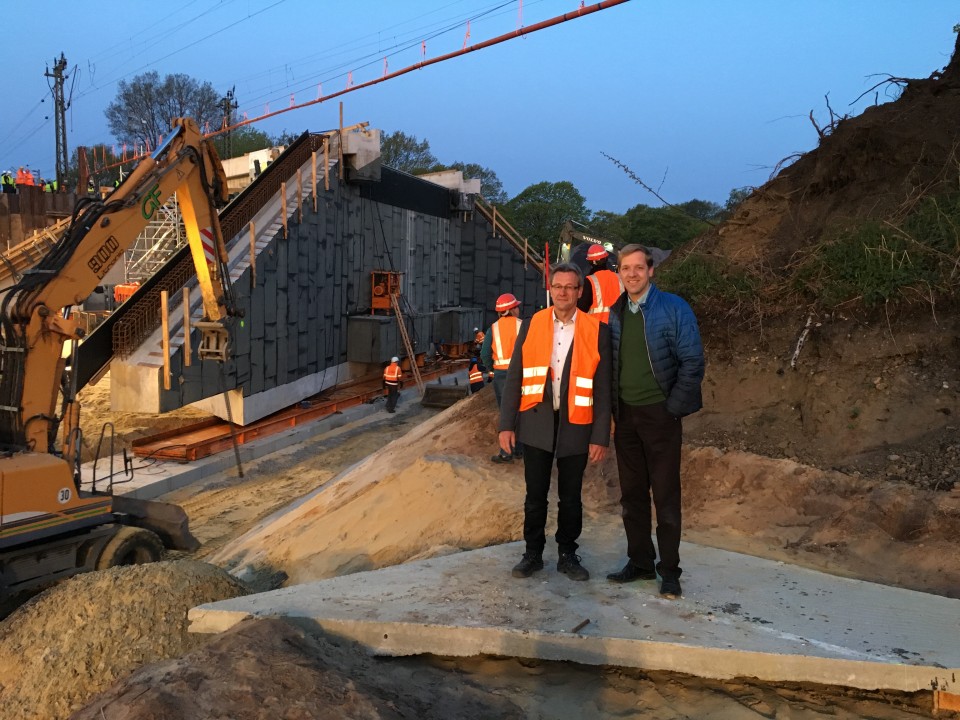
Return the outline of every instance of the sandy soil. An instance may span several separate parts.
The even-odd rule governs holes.
[[[0,701],[20,709],[15,717],[60,718],[87,701],[80,718],[144,718],[271,717],[530,717],[557,718],[630,717],[646,711],[657,717],[917,717],[929,713],[930,695],[848,693],[835,688],[714,682],[676,675],[491,658],[456,660],[437,658],[373,659],[346,645],[305,635],[285,625],[243,627],[189,653],[182,627],[187,606],[244,591],[234,584],[218,585],[214,598],[168,576],[178,565],[167,565],[162,583],[149,578],[150,568],[128,568],[84,576],[52,589],[0,625],[0,657],[19,659],[0,670]],[[396,416],[377,415],[247,467],[245,479],[232,474],[168,497],[190,508],[194,532],[206,543],[200,555],[235,568],[264,586],[327,577],[520,537],[522,467],[491,464],[495,435],[493,394],[484,392],[439,415],[405,402]],[[741,452],[691,447],[685,453],[687,539],[845,574],[949,594],[960,587],[960,557],[953,551],[960,522],[960,497],[955,493],[936,493],[904,483],[890,484]],[[584,498],[590,515],[617,512],[614,459],[588,471]],[[49,677],[49,659],[78,658],[79,669]],[[78,618],[85,634],[55,631]],[[223,572],[209,566],[218,584]],[[94,696],[118,679],[106,695]],[[117,598],[107,608],[101,598]]]
[[[190,559],[139,566],[121,567],[74,577],[65,581],[21,607],[0,624],[0,702],[5,720],[62,718],[145,663],[180,655],[208,642],[206,638],[187,633],[186,612],[195,605],[245,594],[248,590],[220,568]]]

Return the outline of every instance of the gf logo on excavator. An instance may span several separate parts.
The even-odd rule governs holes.
[[[159,185],[155,185],[144,197],[142,203],[142,217],[146,220],[150,220],[156,212],[161,206]]]

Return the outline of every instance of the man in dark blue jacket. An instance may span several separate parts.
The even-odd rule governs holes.
[[[614,436],[621,490],[622,515],[627,539],[628,560],[624,568],[607,576],[610,581],[621,583],[644,579],[651,580],[661,575],[661,595],[673,599],[681,596],[679,554],[681,531],[681,497],[680,466],[683,417],[702,408],[701,383],[704,375],[705,361],[697,321],[689,305],[680,297],[659,290],[652,283],[653,259],[646,247],[634,244],[625,246],[619,253],[619,272],[626,290],[612,307],[609,318],[611,338],[615,428]],[[656,562],[656,553],[651,536],[651,492],[657,519],[656,532],[661,561]]]

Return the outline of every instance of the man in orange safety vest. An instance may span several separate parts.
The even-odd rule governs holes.
[[[490,370],[498,407],[501,406],[503,389],[514,346],[522,324],[520,317],[520,302],[512,293],[504,293],[497,298],[495,309],[499,316],[498,320],[494,322],[486,334],[481,349],[481,363]],[[502,449],[490,459],[494,462],[503,463],[512,462],[513,458],[522,459],[522,447],[518,444],[512,454],[505,453]]]
[[[386,411],[394,414],[397,403],[402,380],[402,371],[399,365],[399,358],[395,356],[391,358],[391,362],[385,369],[383,375],[383,385],[387,392]]]
[[[591,264],[584,286],[584,291],[577,305],[578,309],[596,316],[601,322],[607,322],[610,309],[623,292],[624,287],[619,275],[608,268],[608,252],[602,245],[592,245],[587,252],[586,258]]]

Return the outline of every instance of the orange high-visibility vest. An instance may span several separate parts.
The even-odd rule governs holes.
[[[522,324],[522,320],[511,316],[504,316],[492,325],[492,354],[494,370],[507,370],[509,366],[517,336]]]
[[[399,365],[395,363],[391,363],[384,371],[383,378],[387,385],[398,385],[402,375],[402,371]]]
[[[483,383],[484,379],[483,375],[479,369],[478,365],[475,364],[470,367],[469,373],[469,383],[472,385],[476,383]]]
[[[482,344],[485,338],[485,333],[482,331],[477,331],[475,334],[474,342],[478,344]]]
[[[593,289],[593,301],[589,312],[603,322],[608,322],[610,308],[624,290],[622,282],[618,274],[608,270],[600,270],[588,276]]]
[[[598,341],[600,320],[593,316],[578,311],[576,316],[568,390],[568,420],[575,424],[590,424],[593,420],[593,379],[600,360]],[[554,317],[552,307],[537,312],[531,319],[529,330],[523,348],[523,371],[520,407],[521,412],[532,408],[542,401],[545,390],[545,383],[550,367],[553,344],[553,329]],[[554,378],[554,382],[560,382],[560,378]]]

